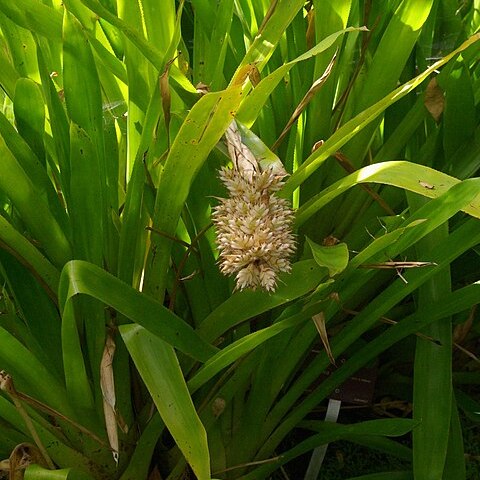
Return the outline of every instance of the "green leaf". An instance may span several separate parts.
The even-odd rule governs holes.
[[[205,361],[218,351],[204,340],[185,322],[158,302],[136,290],[104,270],[87,262],[78,260],[69,262],[62,271],[59,288],[59,301],[62,311],[71,300],[78,294],[85,294],[98,300],[110,306],[126,317],[139,324],[166,342],[198,360]]]
[[[466,467],[464,446],[462,426],[460,420],[459,414],[455,400],[453,398],[452,405],[451,422],[449,436],[448,446],[445,465],[442,480],[447,480],[450,478],[458,478],[458,480],[466,480]]]
[[[293,0],[289,2],[278,2],[272,3],[263,23],[256,34],[255,38],[237,70],[237,74],[246,64],[255,64],[259,71],[261,71],[272,55],[280,39],[295,16],[305,3],[301,0]]]
[[[307,237],[306,238],[307,242],[312,252],[314,259],[319,266],[328,268],[330,278],[343,271],[347,267],[349,259],[349,253],[347,245],[345,243],[341,243],[331,246],[322,246],[315,243]]]
[[[43,96],[39,87],[34,81],[26,78],[20,78],[15,87],[14,107],[15,121],[19,133],[24,138],[41,162],[45,165],[45,151],[43,142],[43,138],[45,127],[45,108]]]
[[[52,299],[56,302],[56,294],[59,282],[60,274],[58,270],[54,267],[44,255],[40,252],[19,232],[2,216],[0,216],[0,246],[9,252],[19,260],[36,278]]]
[[[310,309],[306,309],[299,313],[288,316],[268,327],[244,336],[229,345],[208,360],[188,382],[189,387],[192,393],[204,384],[224,368],[237,360],[242,356],[251,351],[258,346],[287,329],[301,326],[305,320],[310,319],[314,312]]]
[[[62,318],[61,332],[62,344],[63,362],[65,374],[65,381],[67,392],[70,402],[74,406],[76,413],[76,418],[86,418],[89,422],[95,417],[94,410],[94,396],[82,350],[82,344],[75,314],[75,310],[73,302],[69,302],[64,305],[61,304],[62,308],[61,314]],[[93,309],[86,305],[80,305],[84,309],[79,310],[86,315],[91,314]],[[98,324],[94,318],[89,318],[90,323]],[[79,316],[83,321],[83,316]],[[93,327],[89,325],[90,329]]]
[[[70,180],[70,210],[73,238],[73,243],[75,258],[89,261],[97,265],[102,265],[104,260],[103,243],[104,231],[103,227],[101,206],[102,190],[100,175],[99,160],[91,139],[84,129],[72,122],[70,126],[70,167],[71,171]]]
[[[49,178],[45,163],[45,159],[41,157],[43,153],[43,144],[39,152],[33,150],[25,140],[21,137],[17,131],[4,115],[0,113],[0,133],[6,145],[26,174],[34,185],[41,198],[48,203],[51,213],[59,224],[65,234],[68,234],[68,218],[64,209],[59,200],[58,194]],[[19,82],[29,85],[28,89],[39,89],[34,83],[26,79],[20,79]],[[26,100],[25,99],[16,98],[22,103]],[[24,94],[30,95],[29,91]],[[41,108],[43,109],[43,103]],[[36,155],[40,154],[40,157]]]
[[[4,39],[8,45],[12,64],[21,77],[30,77],[37,80],[37,71],[36,58],[35,43],[31,32],[23,28],[8,18],[8,14],[5,16],[0,13],[0,23]],[[5,7],[0,6],[0,9]]]
[[[298,209],[296,217],[296,225],[300,226],[311,216],[322,207],[341,194],[356,184],[369,183],[380,183],[395,186],[431,198],[436,198],[445,193],[454,185],[459,184],[460,180],[428,167],[413,163],[401,161],[397,162],[385,162],[367,166],[343,178],[313,197]],[[480,195],[463,207],[463,211],[475,217],[480,219]]]
[[[223,91],[209,94],[202,97],[190,111],[175,139],[167,157],[158,187],[153,218],[153,228],[163,235],[152,234],[151,240],[152,244],[147,261],[145,275],[145,292],[155,298],[163,300],[172,243],[171,238],[175,236],[178,221],[188,195],[190,187],[195,176],[210,152],[219,140],[231,122],[242,100],[242,85],[234,85]]]
[[[46,366],[51,373],[57,375],[58,380],[63,381],[63,368],[61,352],[60,331],[60,325],[61,321],[58,312],[56,292],[49,291],[38,277],[35,271],[28,271],[16,258],[0,248],[0,261],[2,273],[18,312],[11,315],[18,320],[13,328],[6,321],[2,325],[18,338],[42,364]],[[32,245],[22,236],[20,243],[25,242]],[[60,275],[56,272],[58,280]]]
[[[54,265],[60,267],[71,257],[70,246],[65,234],[39,191],[7,147],[4,141],[0,136],[0,152],[2,159],[0,166],[0,188],[12,201],[22,216],[23,220],[33,236],[41,245]]]
[[[456,55],[466,49],[480,39],[480,32],[463,43],[459,48],[435,63],[430,67],[419,75],[396,89],[381,100],[363,111],[336,130],[324,144],[313,152],[292,175],[287,181],[281,193],[285,197],[289,197],[294,191],[301,184],[326,160],[343,146],[346,142],[352,138],[367,125],[381,114],[386,108],[402,98],[425,80],[437,69],[449,61]]]
[[[160,436],[165,426],[163,421],[159,414],[155,414],[150,420],[137,442],[135,450],[132,455],[128,466],[125,470],[119,480],[137,480],[141,478],[147,478],[152,455],[156,447],[158,439]]]
[[[349,28],[339,31],[328,36],[317,44],[313,48],[275,70],[260,81],[250,93],[243,103],[238,112],[236,119],[247,127],[251,127],[257,118],[261,110],[274,90],[285,77],[293,66],[300,62],[308,60],[330,48],[338,39],[342,35],[348,32],[363,30],[363,28],[357,28],[349,27]]]
[[[266,478],[269,474],[280,466],[293,459],[321,445],[327,444],[351,435],[369,435],[400,436],[406,434],[416,427],[417,422],[407,419],[387,419],[385,420],[376,420],[361,422],[357,424],[349,425],[344,425],[328,422],[316,422],[321,433],[318,433],[301,442],[293,448],[284,453],[275,460],[254,470],[253,472],[242,477],[244,480],[252,480],[255,478]]]
[[[198,329],[198,333],[204,338],[210,341],[214,340],[231,328],[246,320],[276,307],[287,303],[300,297],[313,290],[325,277],[325,269],[321,268],[312,260],[294,263],[291,274],[281,274],[278,289],[273,293],[246,290],[241,292],[236,292],[214,310],[202,323]]]
[[[414,480],[413,473],[409,471],[402,472],[396,471],[391,472],[384,472],[380,473],[363,475],[361,476],[351,477],[346,480]]]
[[[446,459],[451,419],[452,405],[452,318],[444,317],[422,329],[422,333],[437,340],[438,344],[422,338],[417,339],[415,354],[413,400],[414,398],[413,417],[421,423],[413,434],[413,470],[416,478],[438,480],[442,479]],[[449,265],[439,271],[418,289],[417,308],[426,310],[433,305],[444,301],[451,291],[451,279]],[[435,246],[446,241],[448,237],[448,224],[444,224],[415,244],[418,259],[426,258]],[[408,195],[410,210],[415,211],[427,201],[421,197]],[[419,328],[424,327],[420,321]]]
[[[57,10],[44,4],[36,0],[20,0],[15,2],[0,2],[0,8],[10,19],[23,28],[31,30],[50,39],[61,39],[62,27],[62,16]]]
[[[71,415],[71,408],[67,400],[65,389],[56,376],[52,373],[21,343],[8,331],[0,326],[0,344],[2,347],[0,350],[0,361],[3,369],[11,376],[18,391],[26,393],[43,402],[60,412],[72,418],[75,418]]]
[[[473,88],[474,84],[471,79],[468,67],[461,55],[453,65],[448,77],[443,82],[438,79],[441,86],[445,86],[445,108],[443,115],[444,131],[443,129],[445,157],[448,159],[453,156],[458,148],[472,140],[475,129],[478,124],[476,120],[475,99]]]
[[[120,327],[120,332],[140,374],[166,426],[199,480],[210,480],[210,460],[205,430],[195,410],[178,361],[172,348],[140,326],[136,325],[125,325]]]
[[[2,65],[2,69],[0,69],[0,84],[7,95],[11,100],[14,96],[14,91],[16,83],[20,77],[19,73],[14,68],[8,55],[7,49],[3,47],[4,48],[0,48],[0,64]]]
[[[69,201],[69,194],[70,178],[69,125],[65,110],[56,87],[50,75],[49,67],[46,63],[46,53],[50,46],[46,40],[41,37],[37,37],[37,51],[38,63],[45,102],[49,116],[49,121],[56,154],[56,162],[58,166],[60,176],[59,180],[67,205]]]
[[[89,43],[79,23],[69,12],[65,12],[63,30],[63,65],[65,101],[70,119],[81,128],[87,132],[95,148],[100,166],[103,161],[104,152],[102,103],[101,88],[96,67]]]
[[[28,466],[25,470],[24,475],[24,480],[94,480],[94,477],[90,475],[83,471],[72,468],[63,469],[59,470],[53,470],[47,469],[35,464],[33,464]]]

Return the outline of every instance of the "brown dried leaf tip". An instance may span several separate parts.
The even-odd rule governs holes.
[[[236,276],[236,291],[248,288],[255,290],[259,287],[271,292],[276,289],[278,273],[291,271],[290,257],[295,252],[295,240],[292,229],[294,215],[287,200],[278,197],[274,194],[281,188],[286,172],[269,169],[261,171],[257,161],[253,166],[250,156],[249,169],[242,169],[237,158],[233,158],[234,169],[222,168],[219,174],[229,193],[229,198],[220,200],[220,204],[214,209],[213,220],[217,234],[217,243],[220,253],[219,258],[220,268],[223,274]],[[227,144],[229,139],[227,134]]]

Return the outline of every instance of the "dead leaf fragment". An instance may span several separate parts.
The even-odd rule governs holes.
[[[460,344],[465,340],[468,334],[472,328],[475,315],[477,309],[477,305],[474,305],[471,310],[469,316],[466,321],[460,324],[456,325],[453,332],[453,342]]]
[[[336,61],[337,53],[336,51],[330,62],[323,73],[312,85],[296,108],[279,137],[271,148],[272,152],[277,149],[292,126],[300,116],[314,97],[318,90],[325,84],[331,73]]]
[[[112,334],[109,333],[107,336],[100,367],[100,381],[103,398],[103,402],[105,421],[108,438],[114,460],[118,463],[119,443],[115,408],[116,400],[114,379],[113,370],[113,360],[116,346]]]
[[[434,190],[435,188],[435,186],[426,182],[422,181],[419,181],[420,186],[421,186],[429,190]]]
[[[439,121],[444,110],[445,100],[443,91],[438,84],[436,78],[433,78],[428,84],[425,93],[424,104],[426,108],[432,116],[436,122],[440,122]]]
[[[225,409],[226,405],[226,400],[220,397],[217,397],[212,403],[212,407],[211,405],[213,416],[214,414],[215,418],[219,417],[222,414]]]
[[[23,480],[25,469],[32,464],[37,464],[47,469],[49,466],[45,461],[39,449],[35,445],[28,443],[21,443],[15,447],[10,455],[9,460],[2,462],[5,466],[8,464],[8,475],[9,480]]]
[[[312,319],[319,334],[324,347],[331,364],[336,365],[334,357],[330,347],[327,330],[326,329],[325,317],[323,312],[321,312],[313,316]]]

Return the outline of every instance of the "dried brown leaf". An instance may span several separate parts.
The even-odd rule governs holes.
[[[336,51],[330,62],[323,73],[312,85],[298,105],[284,129],[274,144],[271,148],[272,152],[279,146],[290,129],[314,97],[316,93],[326,81],[331,73],[336,60],[337,53]]]
[[[115,409],[116,400],[113,367],[113,361],[115,350],[115,343],[111,334],[108,334],[106,340],[100,367],[100,382],[103,399],[104,414],[106,426],[107,434],[114,459],[118,464],[118,456],[119,446],[118,433]]]
[[[336,365],[335,359],[331,350],[329,342],[328,335],[326,328],[325,317],[323,312],[321,312],[313,316],[312,319],[319,334],[324,347],[331,364]]]
[[[444,94],[437,81],[436,78],[432,78],[432,79],[427,85],[425,93],[424,104],[426,108],[432,116],[437,123],[439,121],[444,110],[445,102]]]
[[[225,133],[225,139],[230,157],[237,171],[241,173],[243,177],[250,181],[251,181],[255,172],[259,172],[260,168],[257,160],[250,150],[242,141],[241,135],[238,129],[236,122],[232,121]]]
[[[454,328],[453,335],[453,342],[460,344],[463,342],[470,331],[473,325],[473,321],[475,317],[475,313],[477,309],[477,305],[474,305],[471,310],[469,316],[466,321],[458,325]]]

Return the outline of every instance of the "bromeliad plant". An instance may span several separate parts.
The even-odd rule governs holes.
[[[478,10],[476,2],[404,0],[382,3],[355,1],[207,1],[6,0],[0,3],[2,112],[0,116],[0,152],[2,314],[0,318],[1,417],[0,451],[10,478],[47,479],[245,478],[263,480],[290,460],[318,446],[341,438],[366,443],[411,461],[415,479],[466,478],[461,433],[452,374],[452,324],[464,321],[479,297],[478,271],[470,274],[464,266],[478,260],[480,204],[478,172]],[[421,330],[414,354],[413,419],[378,420],[351,425],[332,425],[308,416],[337,386],[391,346]],[[321,384],[316,380],[341,353],[349,359]],[[284,441],[299,425],[313,433],[296,446]],[[406,434],[413,429],[413,448],[401,447],[386,437]],[[319,339],[319,327],[326,353],[308,355]],[[388,315],[397,323],[379,328],[378,320]],[[248,165],[238,161],[235,152],[244,152]],[[219,271],[236,275],[236,285]],[[326,340],[326,328],[337,333]]]

